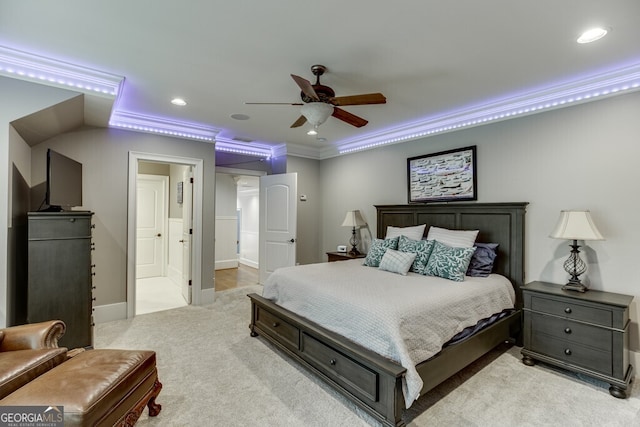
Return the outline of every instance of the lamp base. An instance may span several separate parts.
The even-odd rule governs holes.
[[[348,254],[353,256],[357,256],[361,254],[359,250],[354,246],[348,253]]]
[[[570,281],[561,288],[564,290],[575,291],[583,293],[587,291],[588,289],[585,285],[580,282],[572,282]]]

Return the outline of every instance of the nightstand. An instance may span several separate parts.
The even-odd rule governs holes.
[[[347,252],[327,252],[328,260],[328,262],[342,261],[352,259],[365,258],[367,254],[362,254],[354,255],[350,254]]]
[[[562,290],[560,285],[543,282],[531,282],[522,287],[524,299],[524,346],[521,352],[523,356],[523,363],[530,366],[537,360],[578,373],[584,374],[609,383],[609,391],[612,396],[619,398],[626,398],[626,391],[632,379],[633,368],[629,363],[628,341],[629,307],[633,297],[626,295],[592,290],[582,293]]]

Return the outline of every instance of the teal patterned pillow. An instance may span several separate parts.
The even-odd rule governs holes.
[[[472,256],[476,247],[466,248],[456,248],[450,247],[439,242],[435,241],[433,250],[428,261],[425,274],[433,276],[436,276],[455,281],[463,281],[466,272]]]
[[[373,241],[363,264],[367,266],[374,267],[379,267],[381,261],[383,256],[387,249],[397,249],[398,241],[398,237],[388,239],[376,239]]]
[[[402,252],[391,249],[387,249],[380,262],[379,269],[403,275],[406,275],[410,268],[416,256],[416,253]]]
[[[433,249],[434,244],[434,240],[413,240],[403,235],[399,237],[398,248],[399,251],[404,252],[415,253],[416,255],[415,259],[411,267],[410,271],[420,274],[425,274],[427,263]]]

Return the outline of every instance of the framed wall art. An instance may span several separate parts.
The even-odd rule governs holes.
[[[476,146],[462,148],[408,158],[407,165],[408,199],[409,203],[421,203],[451,201],[464,201],[477,200],[476,153]]]

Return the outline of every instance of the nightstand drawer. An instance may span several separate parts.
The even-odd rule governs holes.
[[[531,350],[540,353],[545,354],[551,357],[569,364],[582,367],[606,375],[612,375],[612,356],[611,351],[605,351],[589,347],[535,331],[532,335]]]
[[[587,322],[609,327],[613,327],[613,315],[611,310],[603,309],[574,303],[574,302],[562,300],[558,298],[552,299],[535,295],[531,297],[531,310],[535,311]]]
[[[612,349],[613,332],[610,330],[584,324],[568,320],[535,313],[525,313],[531,316],[531,329],[537,332],[570,342],[610,352]]]

